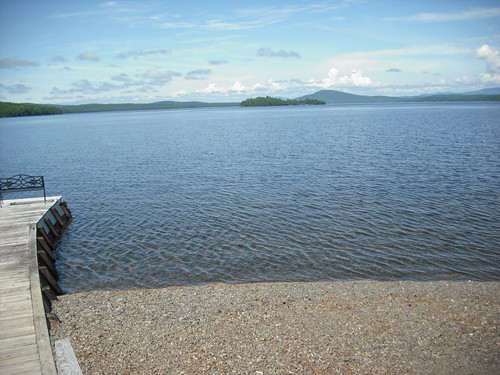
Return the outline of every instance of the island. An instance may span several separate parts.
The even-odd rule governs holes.
[[[250,98],[245,100],[240,103],[240,106],[244,107],[255,106],[275,106],[298,105],[317,105],[326,104],[326,102],[322,100],[316,99],[312,99],[308,98],[299,100],[295,99],[292,100],[288,99],[285,100],[277,98],[267,96],[263,97]]]

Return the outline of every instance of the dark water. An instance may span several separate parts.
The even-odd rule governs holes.
[[[453,279],[500,280],[500,105],[489,103],[461,104],[411,104],[274,108],[234,108],[96,113],[0,120],[0,177],[22,173],[45,175],[49,195],[64,195],[75,218],[58,249],[57,262],[63,288],[66,292],[224,282],[372,279]]]

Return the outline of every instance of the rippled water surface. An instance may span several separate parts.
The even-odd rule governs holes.
[[[63,195],[75,217],[56,253],[61,285],[66,292],[226,282],[370,279],[453,279],[500,280],[499,202],[500,142],[500,105],[492,103],[462,104],[412,104],[267,108],[220,108],[96,113],[0,120],[0,176],[5,177],[20,173],[45,175],[48,195]]]

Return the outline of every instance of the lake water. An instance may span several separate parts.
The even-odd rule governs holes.
[[[48,195],[62,195],[75,217],[56,252],[61,287],[67,292],[107,289],[144,288],[224,282],[293,281],[369,279],[384,280],[418,280],[441,279],[500,280],[500,105],[496,103],[470,103],[462,104],[400,104],[253,108],[218,108],[98,113],[0,119],[0,177],[8,177],[20,173],[45,176]]]

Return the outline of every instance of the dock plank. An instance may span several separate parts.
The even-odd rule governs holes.
[[[38,274],[38,266],[36,248],[36,225],[53,206],[59,201],[60,197],[49,197],[46,204],[41,200],[23,199],[12,201],[6,200],[0,208],[0,374],[23,375],[33,374],[56,375],[56,371],[46,324]]]

